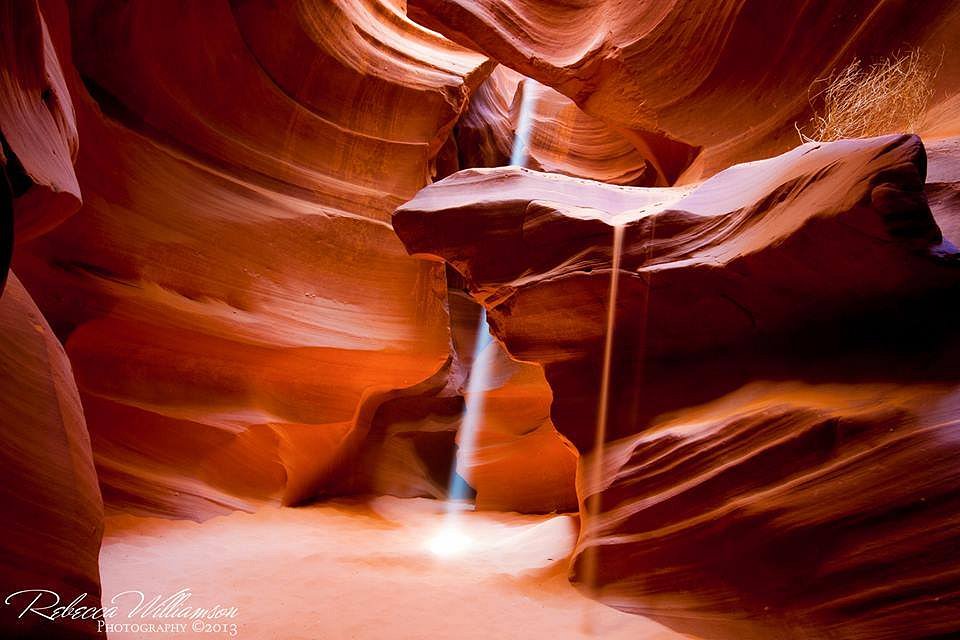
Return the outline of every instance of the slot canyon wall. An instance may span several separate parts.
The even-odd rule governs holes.
[[[959,253],[936,223],[955,224],[956,208],[930,210],[924,196],[925,152],[917,136],[886,137],[804,145],[780,157],[727,169],[694,188],[625,189],[515,168],[464,171],[429,187],[395,213],[394,226],[412,252],[446,260],[464,274],[474,295],[487,307],[492,328],[512,355],[542,364],[554,394],[553,422],[584,454],[578,488],[581,501],[600,497],[600,512],[585,519],[572,576],[582,584],[595,571],[597,597],[618,608],[650,616],[701,637],[758,638],[783,637],[933,637],[955,631],[957,517],[960,481],[956,466],[960,380],[955,357]],[[593,447],[602,371],[614,222],[625,228],[615,313],[609,426],[603,450]],[[931,169],[957,189],[956,158]],[[599,486],[589,469],[600,463]]]
[[[0,3],[0,103],[3,296],[0,300],[0,414],[4,443],[5,520],[42,538],[5,537],[4,576],[18,585],[42,578],[99,596],[97,559],[104,509],[197,520],[272,503],[295,505],[329,495],[445,496],[481,304],[497,339],[480,355],[494,363],[476,453],[457,467],[476,491],[477,508],[527,512],[581,511],[582,529],[570,576],[592,597],[705,638],[935,638],[958,632],[958,411],[956,242],[960,243],[960,12],[955,3],[701,1],[556,3],[543,0],[249,0],[193,2],[23,0]],[[810,115],[809,86],[856,56],[867,59],[914,47],[940,60],[930,107],[918,133],[794,148]],[[607,443],[593,450],[615,221],[624,225]],[[527,170],[506,169],[525,91],[536,96]],[[592,518],[584,505],[597,495],[601,512]],[[84,631],[56,627],[62,637],[85,637]],[[601,485],[587,472],[599,458]]]
[[[662,183],[695,182],[737,162],[767,157],[796,146],[796,123],[804,124],[809,114],[811,85],[854,57],[867,59],[914,47],[943,60],[927,127],[941,136],[957,135],[960,106],[955,89],[960,66],[954,51],[960,20],[955,2],[939,0],[924,3],[832,0],[816,3],[794,0],[773,3],[754,0],[744,2],[671,0],[638,3],[607,0],[559,3],[548,0],[408,0],[408,11],[417,21],[569,97],[587,113],[608,123],[644,153]]]

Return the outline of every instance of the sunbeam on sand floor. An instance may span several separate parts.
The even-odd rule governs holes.
[[[637,640],[665,640],[681,637],[645,618],[624,614],[584,598],[566,580],[566,565],[576,534],[576,520],[569,516],[525,516],[497,513],[465,513],[458,521],[466,542],[437,554],[437,536],[446,537],[443,502],[379,498],[366,503],[336,502],[302,508],[267,508],[254,514],[238,513],[197,523],[120,515],[109,517],[101,557],[104,604],[126,590],[143,590],[148,601],[158,594],[166,598],[187,587],[192,595],[184,605],[236,607],[237,638],[327,639],[442,638],[556,638],[601,637]],[[123,624],[159,621],[126,617],[133,601],[129,595],[120,597],[119,614],[109,622]],[[151,633],[149,637],[214,637],[218,634],[192,632],[189,618],[186,633]],[[109,634],[111,639],[145,637],[139,633],[119,631]],[[584,621],[588,620],[592,636],[584,632]]]

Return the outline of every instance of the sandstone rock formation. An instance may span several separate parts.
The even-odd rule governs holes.
[[[486,306],[494,331],[515,358],[541,363],[554,394],[552,421],[582,452],[578,493],[582,503],[598,494],[602,510],[585,521],[572,575],[577,582],[595,576],[584,588],[614,607],[656,617],[675,628],[711,638],[923,637],[955,631],[954,554],[960,478],[949,461],[957,454],[955,400],[960,379],[949,355],[919,356],[918,339],[935,352],[948,349],[939,313],[950,313],[942,295],[958,286],[957,251],[942,235],[924,198],[925,153],[916,136],[889,136],[868,140],[804,145],[780,157],[730,168],[694,188],[630,189],[519,169],[467,170],[428,187],[394,214],[394,226],[412,254],[446,260],[464,275],[471,293]],[[593,426],[598,404],[614,224],[625,229],[615,319],[608,441],[595,449]],[[600,487],[592,483],[591,464],[601,464]]]
[[[575,576],[584,576],[590,562],[595,562],[600,599],[624,610],[649,615],[675,628],[709,638],[909,638],[948,637],[956,632],[956,547],[960,540],[956,524],[960,479],[953,462],[958,454],[956,367],[937,368],[894,358],[872,364],[881,371],[870,384],[841,375],[822,374],[811,381],[752,383],[696,409],[685,409],[651,423],[644,434],[611,443],[604,457],[604,486],[585,488],[584,492],[602,491],[602,514],[581,533],[584,546],[574,566]],[[907,379],[890,373],[909,364],[936,379],[949,371],[952,382]],[[818,362],[821,373],[837,367],[835,358]],[[853,376],[865,375],[861,364]]]
[[[473,490],[476,509],[536,513],[574,511],[578,507],[574,486],[577,452],[556,430],[550,418],[551,393],[540,366],[513,361],[498,342],[492,342],[478,356],[487,359],[490,375],[483,385],[482,414],[472,450],[457,452],[467,393],[467,379],[473,368],[480,306],[459,289],[455,278],[448,293],[453,351],[448,365],[433,379],[423,384],[419,393],[387,400],[378,409],[348,485],[337,488],[354,493],[446,497],[452,472],[456,471]]]
[[[0,133],[3,141],[0,162],[5,168],[15,201],[15,233],[18,241],[25,241],[51,229],[80,207],[80,190],[72,164],[77,151],[78,137],[73,107],[57,54],[42,14],[34,2],[9,2],[0,7],[0,58],[4,73],[0,82]],[[13,236],[4,234],[6,241]]]
[[[513,355],[551,367],[595,356],[605,330],[604,300],[596,297],[596,285],[607,287],[614,225],[624,225],[623,294],[617,301],[617,322],[645,324],[643,349],[652,359],[692,354],[767,338],[802,325],[952,281],[953,248],[944,241],[924,199],[925,154],[917,137],[891,136],[871,140],[804,145],[774,159],[732,167],[693,189],[629,189],[514,168],[465,171],[432,185],[394,213],[394,227],[412,253],[443,257],[466,277],[471,289],[488,307],[491,321]],[[648,290],[658,303],[647,309]]]
[[[431,175],[462,166],[445,155],[469,98],[495,64],[411,22],[396,4],[220,2],[178,7],[153,3],[51,2],[4,9],[21,13],[4,23],[32,26],[31,39],[7,37],[11,63],[3,116],[18,229],[17,270],[66,346],[77,374],[105,498],[114,507],[199,519],[230,509],[252,509],[263,500],[296,503],[322,493],[363,492],[444,496],[454,449],[468,356],[458,352],[443,268],[409,258],[388,224],[389,213],[427,183]],[[504,454],[505,443],[528,435],[555,451],[542,468],[528,466],[532,491],[480,491],[480,505],[541,511],[573,507],[573,452],[557,436],[546,415],[549,391],[532,366],[516,383],[537,398],[527,419],[495,427],[491,435],[501,453],[484,457],[488,478],[504,487],[489,469],[514,469],[522,447]],[[568,103],[551,122],[577,140],[584,116]],[[55,229],[81,205],[72,158],[87,202],[75,217]]]
[[[56,21],[62,59],[73,59],[66,76],[76,105],[81,141],[77,167],[85,198],[84,208],[64,225],[18,250],[16,268],[67,345],[87,410],[101,482],[108,500],[156,512],[200,518],[227,508],[250,508],[264,498],[294,503],[323,491],[332,470],[350,460],[381,402],[435,375],[449,356],[444,269],[408,258],[387,223],[390,211],[428,181],[431,165],[473,87],[483,79],[491,63],[408,21],[394,6],[378,3],[298,3],[286,8],[259,2],[189,4],[78,2],[69,9],[50,2],[47,21]]]
[[[940,140],[927,144],[928,158],[928,167],[925,191],[932,213],[945,238],[960,246],[960,217],[956,213],[960,208],[960,137]]]
[[[97,559],[104,498],[108,509],[200,520],[228,511],[350,493],[444,497],[452,470],[470,482],[479,509],[543,512],[581,509],[582,528],[571,577],[590,597],[705,638],[930,638],[957,635],[958,382],[956,326],[960,195],[959,7],[953,2],[671,0],[667,2],[504,0],[214,0],[199,2],[25,0],[0,4],[0,421],[4,427],[4,589],[37,582],[99,598]],[[849,61],[914,48],[941,60],[920,140],[908,134],[801,146],[776,158],[730,166],[792,149],[810,110],[810,83]],[[478,355],[491,370],[475,451],[455,456],[482,303],[497,339]],[[617,281],[607,439],[594,442],[611,278]],[[525,96],[535,95],[527,169],[508,167]],[[51,634],[89,636],[91,629],[59,625]],[[623,260],[611,266],[620,229]]]
[[[0,540],[0,589],[4,603],[0,608],[0,634],[4,637],[84,638],[105,637],[90,620],[50,620],[21,612],[40,594],[17,591],[44,589],[56,593],[62,606],[80,597],[82,607],[99,607],[101,594],[98,559],[103,528],[103,506],[81,403],[71,367],[63,348],[19,279],[8,269],[14,244],[37,237],[72,215],[80,205],[80,193],[72,162],[77,149],[77,133],[70,95],[44,18],[35,2],[13,2],[0,5],[0,256],[0,457],[0,519],[6,524]],[[48,594],[40,605],[52,604]]]
[[[419,21],[570,97],[586,112],[622,128],[640,150],[656,164],[666,185],[686,171],[688,181],[711,175],[735,162],[766,157],[793,147],[798,142],[794,124],[807,122],[811,83],[857,55],[866,59],[913,46],[946,60],[939,74],[936,101],[952,103],[940,115],[955,114],[960,75],[955,49],[960,10],[950,1],[925,2],[920,5],[870,0],[853,4],[840,0],[814,5],[797,0],[785,2],[708,0],[637,3],[603,0],[559,4],[548,0],[409,0],[410,13]],[[936,117],[936,122],[949,123],[951,118]]]
[[[568,98],[550,88],[526,79],[503,66],[498,66],[471,98],[469,106],[457,122],[455,133],[460,168],[492,167],[510,164],[511,154],[519,122],[523,96],[530,94],[530,123],[529,142],[523,164],[530,168],[617,184],[644,186],[656,182],[655,169],[627,139],[602,121],[583,112]]]
[[[461,473],[477,491],[476,508],[529,513],[577,510],[577,500],[574,482],[577,459],[577,452],[566,440],[559,436],[550,417],[551,396],[541,369],[533,364],[518,362],[510,358],[499,342],[493,340],[480,356],[493,360],[492,373],[488,388],[483,389],[483,420],[472,457],[460,457]]]
[[[24,589],[46,589],[59,593],[64,605],[86,592],[83,606],[99,606],[100,588],[98,558],[103,527],[103,509],[81,403],[66,354],[36,306],[15,276],[11,274],[0,301],[0,494],[0,518],[5,526],[0,542],[0,591],[4,599]],[[67,638],[106,637],[96,633],[96,622],[63,620],[49,621],[34,614],[16,618],[35,595],[13,597],[9,605],[0,606],[0,636],[13,638],[26,637]]]

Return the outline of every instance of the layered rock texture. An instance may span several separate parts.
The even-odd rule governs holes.
[[[77,152],[78,136],[73,106],[58,56],[41,13],[34,2],[9,2],[0,9],[0,44],[4,73],[0,82],[0,132],[4,138],[0,159],[8,174],[7,186],[15,197],[15,233],[19,241],[28,240],[50,229],[80,207],[80,191],[73,164]],[[5,233],[8,242],[13,236]]]
[[[413,393],[385,401],[379,408],[356,461],[350,468],[345,482],[338,483],[337,490],[404,496],[446,497],[452,471],[462,476],[474,491],[475,508],[534,513],[577,510],[577,499],[574,485],[577,454],[575,448],[558,434],[550,418],[551,393],[540,367],[512,359],[497,341],[475,354],[481,308],[459,288],[458,278],[452,278],[448,301],[450,314],[452,351],[447,366]],[[485,368],[490,374],[482,384],[482,418],[471,449],[456,456],[465,406],[467,382],[476,357],[486,360]]]
[[[580,511],[582,528],[571,575],[586,595],[704,638],[948,638],[958,634],[958,430],[957,305],[960,186],[960,10],[955,2],[673,0],[661,2],[509,0],[218,0],[189,2],[27,0],[0,4],[0,166],[0,422],[3,426],[3,589],[47,586],[99,598],[97,554],[104,509],[202,521],[218,514],[347,494],[445,497],[452,472],[468,480],[478,508],[529,512]],[[919,133],[795,146],[816,102],[810,87],[848,63],[915,49],[936,62],[935,80]],[[475,450],[456,453],[475,357],[489,370]],[[38,630],[2,620],[2,635],[90,636],[91,625]],[[497,339],[474,355],[482,305]],[[610,394],[599,397],[608,336]],[[525,168],[507,167],[520,137]],[[595,442],[600,409],[606,408],[605,438]]]
[[[294,504],[325,493],[376,492],[442,497],[446,492],[469,361],[450,328],[457,318],[443,267],[410,258],[390,228],[389,213],[437,175],[489,160],[457,157],[455,127],[477,87],[486,86],[495,63],[418,26],[393,3],[198,3],[185,6],[85,2],[11,5],[9,25],[32,25],[33,40],[8,36],[10,68],[3,122],[17,229],[16,269],[70,353],[85,407],[101,484],[109,505],[199,520],[230,509],[253,509],[264,500]],[[481,464],[497,489],[478,492],[480,505],[538,511],[574,508],[573,453],[548,423],[549,390],[534,366],[522,373],[503,356],[503,394],[520,399],[529,415],[506,424],[492,420]],[[540,468],[526,464],[532,488],[508,491],[492,469],[515,469],[524,452],[505,445],[528,436],[557,452]],[[554,123],[570,141],[583,135],[576,110],[570,104]],[[512,139],[518,116],[515,108],[496,144]],[[517,97],[518,75],[500,71],[512,89],[510,101]],[[482,91],[469,108],[484,114]]]
[[[489,62],[406,20],[394,7],[376,3],[297,3],[284,8],[268,3],[79,3],[60,14],[63,42],[71,40],[76,70],[70,74],[83,141],[77,165],[86,204],[70,221],[18,252],[17,268],[66,343],[85,402],[101,481],[107,499],[153,511],[201,518],[224,509],[249,508],[264,499],[295,503],[324,491],[331,476],[363,439],[380,403],[433,376],[450,355],[443,269],[408,258],[387,223],[389,212],[428,181],[435,155]]]
[[[66,354],[33,301],[12,273],[0,300],[0,442],[0,515],[5,527],[0,542],[0,591],[7,602],[0,610],[0,634],[4,637],[96,637],[96,626],[88,621],[49,621],[35,614],[19,615],[39,594],[33,593],[10,597],[21,590],[46,589],[62,595],[64,605],[84,593],[83,606],[99,607],[100,593],[98,558],[103,527],[103,508],[79,395]],[[50,604],[48,596],[40,604]]]
[[[0,635],[11,638],[30,637],[69,638],[103,637],[89,621],[51,621],[34,614],[19,615],[40,593],[33,592],[16,595],[19,591],[44,589],[62,595],[62,606],[82,595],[82,607],[100,607],[99,551],[103,527],[103,508],[82,406],[71,366],[64,349],[19,279],[8,268],[15,239],[22,242],[42,234],[73,214],[80,205],[80,192],[72,163],[77,147],[77,132],[71,100],[46,22],[34,2],[11,2],[0,5],[0,156],[0,291],[0,481],[0,519],[5,524],[0,541],[0,590],[5,603],[0,610]],[[52,604],[46,595],[41,605]]]
[[[529,104],[529,138],[518,159],[524,166],[550,172],[592,179],[614,184],[647,185],[656,183],[656,169],[628,139],[602,121],[583,112],[568,98],[552,89],[520,76],[506,67],[498,66],[472,96],[469,107],[458,121],[454,131],[460,167],[493,167],[510,164],[524,100]]]
[[[670,184],[683,173],[687,181],[710,175],[736,161],[756,159],[782,152],[796,144],[795,123],[809,119],[810,85],[856,55],[867,59],[913,46],[936,54],[954,51],[960,13],[956,4],[945,0],[915,4],[870,0],[853,3],[837,0],[814,5],[798,0],[775,3],[758,0],[735,2],[729,0],[642,2],[604,0],[558,3],[547,0],[408,0],[409,10],[419,21],[568,96],[586,112],[622,129],[655,164],[664,183]],[[928,125],[941,135],[957,135],[957,83],[960,71],[955,55],[945,55],[938,81],[937,110]]]
[[[957,374],[947,327],[957,310],[948,298],[960,279],[960,254],[942,234],[924,197],[925,151],[916,136],[891,136],[804,146],[769,160],[731,167],[694,188],[630,189],[515,168],[463,171],[420,192],[394,214],[394,227],[412,253],[445,260],[462,273],[472,294],[486,306],[493,330],[514,357],[541,364],[554,393],[552,421],[583,453],[579,486],[580,501],[599,500],[599,511],[586,515],[572,577],[591,593],[615,607],[655,617],[676,628],[709,638],[873,638],[930,637],[957,631],[956,543],[960,477],[952,464],[957,452]],[[607,442],[594,446],[616,225],[622,227],[622,254],[617,279]]]

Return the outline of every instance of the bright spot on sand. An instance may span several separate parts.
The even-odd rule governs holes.
[[[462,531],[459,527],[446,524],[432,537],[427,541],[427,548],[429,552],[436,556],[446,558],[457,556],[467,552],[473,543],[472,538]]]

